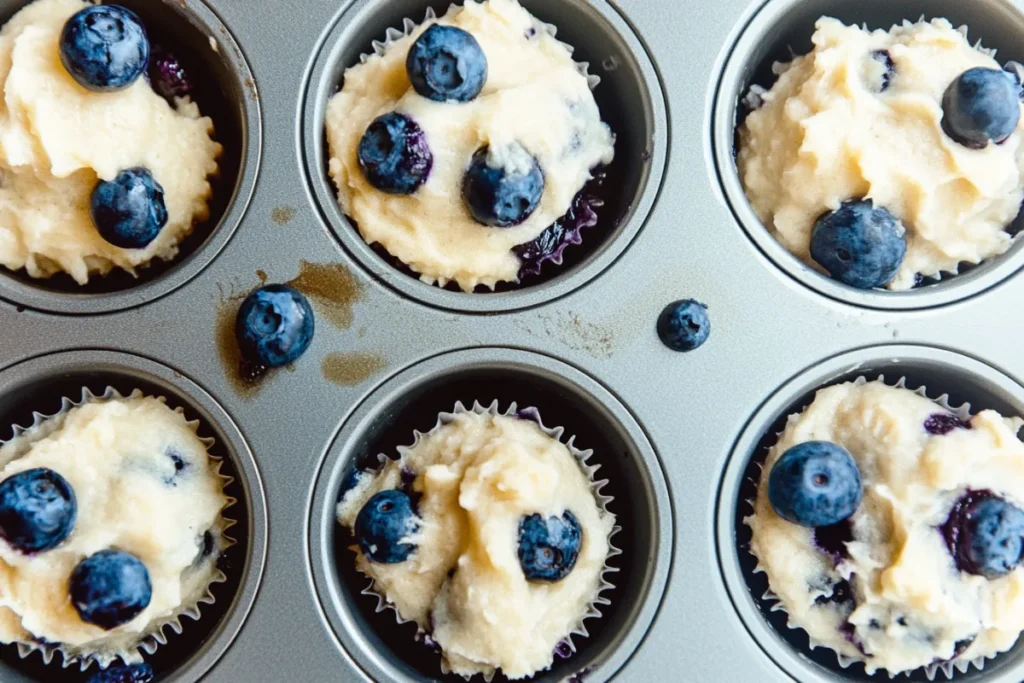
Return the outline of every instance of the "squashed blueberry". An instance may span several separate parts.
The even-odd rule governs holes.
[[[892,80],[895,76],[895,64],[888,50],[876,50],[871,53],[871,58],[885,67],[880,84],[880,92],[885,92],[891,84]]]
[[[297,290],[287,285],[271,284],[255,289],[242,303],[236,317],[235,334],[244,360],[251,364],[253,374],[269,368],[281,367],[298,359],[308,348],[314,335],[315,325],[313,311],[306,297]]]
[[[782,518],[805,527],[817,527],[835,525],[851,516],[860,504],[863,492],[860,474],[856,464],[849,452],[837,444],[823,441],[809,441],[791,447],[774,463],[768,479],[768,496],[773,509]]]
[[[108,549],[95,553],[78,564],[72,573],[69,584],[71,602],[82,620],[108,630],[115,628],[131,621],[149,605],[152,595],[152,589],[149,573],[144,564],[135,556],[119,550]]]
[[[117,5],[94,5],[81,10],[72,16],[65,24],[60,37],[59,50],[62,63],[74,80],[87,89],[102,92],[121,90],[131,85],[145,72],[149,58],[150,48],[144,27],[138,17],[128,9]]]
[[[149,66],[149,74],[151,86],[156,92],[169,101],[176,97],[183,97],[190,94],[193,89],[193,85],[184,67],[175,54],[164,49],[154,46]]]
[[[463,180],[462,195],[469,212],[478,223],[493,227],[508,227],[520,224],[528,218],[538,206],[544,191],[545,181],[544,176],[535,158],[520,145],[516,144],[499,154],[493,155],[488,147],[481,148],[474,155]]]
[[[77,517],[77,501],[72,487],[61,475],[51,469],[35,468],[18,473],[0,482],[0,535],[14,548],[24,553],[34,553],[49,550],[58,546],[71,534]]]
[[[955,504],[941,530],[959,570],[993,579],[1007,574],[1019,566],[1024,555],[1024,511],[989,491],[970,491]]]
[[[832,278],[852,287],[860,289],[870,289],[884,286],[896,275],[906,253],[907,246],[904,228],[889,211],[882,207],[875,207],[871,200],[857,200],[843,203],[839,209],[827,213],[818,218],[812,232],[810,250],[812,258],[826,270]]]
[[[992,142],[1000,143],[1012,134],[1019,122],[1021,85],[1013,74],[1003,70],[974,67],[957,76],[945,91],[942,102],[943,113],[942,128],[949,137],[963,146],[973,149],[982,149]]]
[[[545,518],[538,514],[526,515],[520,520],[518,542],[518,555],[521,567],[527,579],[533,581],[557,582],[563,579],[571,572],[577,560],[582,543],[582,529],[576,517],[567,510],[559,517],[549,517]]]
[[[154,672],[149,664],[145,662],[128,665],[116,665],[95,673],[87,679],[86,683],[151,683],[154,679]]]
[[[357,153],[361,170],[369,183],[377,189],[390,194],[412,194],[426,181],[434,162],[425,133],[415,121],[402,114],[391,112],[378,117],[370,124],[360,140]]]
[[[928,417],[924,423],[924,427],[927,432],[933,435],[944,435],[956,429],[968,429],[970,426],[955,415],[947,413],[937,413]]]
[[[103,239],[115,246],[126,249],[143,249],[156,238],[168,220],[163,188],[146,168],[137,167],[123,170],[111,181],[100,181],[93,190],[91,197],[91,214],[94,225]]]
[[[664,345],[672,350],[682,352],[695,350],[706,342],[710,334],[711,325],[706,305],[691,298],[674,302],[665,307],[659,317],[657,323],[657,330],[659,337]]]
[[[365,556],[372,562],[391,564],[405,562],[416,549],[416,545],[403,541],[419,530],[419,520],[414,510],[410,496],[399,490],[386,490],[378,493],[371,498],[358,513],[354,528],[356,540]]]
[[[487,60],[478,42],[470,33],[452,26],[434,24],[418,37],[407,54],[406,69],[411,83],[418,94],[431,100],[441,102],[451,101],[467,102],[477,97],[485,84],[487,76]]]
[[[596,226],[598,219],[596,210],[604,204],[603,200],[589,193],[588,189],[596,189],[603,180],[603,174],[599,174],[589,182],[587,187],[576,195],[567,213],[557,220],[532,241],[513,247],[513,251],[521,263],[519,278],[540,275],[544,263],[549,261],[557,265],[561,263],[565,250],[571,245],[578,245],[582,243],[582,230]]]

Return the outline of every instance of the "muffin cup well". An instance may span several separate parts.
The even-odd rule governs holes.
[[[609,514],[608,505],[615,499],[600,492],[608,483],[607,479],[597,480],[595,476],[600,465],[587,464],[594,453],[593,449],[580,450],[575,447],[575,435],[565,438],[565,428],[549,428],[545,426],[538,410],[534,408],[519,409],[514,401],[505,412],[500,411],[499,401],[495,400],[485,407],[475,400],[471,408],[466,408],[461,401],[457,401],[452,411],[439,413],[435,427],[426,432],[415,431],[412,445],[398,447],[397,451],[400,457],[406,452],[415,449],[423,440],[453,421],[456,415],[469,413],[523,419],[533,422],[548,436],[566,447],[590,482],[591,491],[598,506],[602,513]],[[619,570],[615,567],[609,566],[606,561],[622,553],[610,540],[622,529],[616,525],[608,536],[609,550],[604,567],[600,574],[600,585],[592,597],[588,609],[562,641],[572,654],[578,650],[572,636],[589,637],[584,621],[602,616],[599,606],[611,604],[608,599],[601,597],[601,593],[615,588],[606,576]],[[407,623],[396,607],[388,601],[386,596],[376,591],[372,577],[368,577],[369,585],[362,591],[363,595],[375,596],[378,600],[377,611],[392,610],[397,624]],[[381,468],[389,459],[388,455],[380,453],[377,460]],[[425,639],[431,635],[419,628],[416,639]],[[441,669],[444,674],[451,673],[442,657]],[[491,674],[483,677],[489,683],[495,676]],[[556,657],[569,658],[556,652]],[[367,470],[368,475],[375,470]]]
[[[200,601],[201,620],[181,619],[180,633],[173,625],[160,631],[165,643],[157,642],[152,654],[145,655],[160,680],[194,683],[209,671],[231,645],[245,621],[252,606],[266,560],[267,511],[262,485],[251,451],[231,418],[209,394],[179,371],[136,355],[102,350],[78,349],[33,357],[0,370],[0,424],[25,425],[36,424],[35,410],[48,415],[63,412],[73,397],[82,395],[83,387],[97,397],[105,396],[108,386],[121,396],[129,396],[136,388],[145,395],[163,397],[169,407],[183,410],[187,421],[198,421],[198,435],[213,442],[208,451],[213,459],[221,461],[221,473],[225,483],[224,493],[237,502],[223,513],[235,522],[229,532],[234,544],[223,543],[217,566],[227,580],[209,585],[214,601]],[[96,668],[82,669],[83,660],[62,659],[67,668],[61,668],[53,659],[60,652],[38,649],[39,656],[22,657],[17,645],[0,646],[0,680],[48,682],[57,678],[65,683],[84,683]]]
[[[720,486],[716,514],[717,553],[725,586],[738,617],[766,658],[766,666],[776,666],[803,683],[822,683],[834,681],[884,681],[893,676],[883,670],[869,675],[860,663],[841,659],[829,648],[816,646],[802,629],[788,626],[788,617],[768,587],[768,581],[749,550],[750,530],[745,522],[759,482],[762,463],[792,414],[802,412],[813,400],[818,389],[841,383],[899,377],[898,383],[886,382],[926,395],[926,386],[943,388],[949,392],[931,400],[963,417],[977,410],[992,409],[1008,416],[1024,415],[1024,388],[1011,378],[984,363],[958,353],[927,346],[895,345],[860,349],[827,359],[794,377],[769,398],[745,426],[733,448]],[[990,659],[975,660],[968,665],[923,668],[898,676],[900,680],[919,682],[935,680],[940,672],[961,682],[1014,683],[1024,677],[1024,638],[1019,639],[1013,648]]]
[[[834,16],[845,23],[885,29],[908,20],[948,18],[954,26],[967,25],[972,41],[981,41],[985,47],[996,50],[1000,62],[1024,60],[1024,13],[1010,0],[978,0],[967,4],[952,0],[769,0],[746,24],[738,28],[716,91],[712,121],[713,153],[719,182],[736,220],[754,244],[784,273],[817,293],[851,305],[873,309],[914,310],[946,305],[979,294],[1003,281],[1024,267],[1024,242],[1016,239],[1006,253],[989,258],[976,266],[961,266],[960,274],[933,281],[907,292],[869,291],[853,289],[827,277],[789,252],[763,224],[748,203],[736,166],[736,133],[746,111],[745,101],[752,85],[769,89],[775,80],[771,65],[811,52],[815,21],[822,16]],[[1024,216],[1020,215],[1007,229],[1015,235],[1024,227]]]
[[[428,431],[437,425],[439,405],[470,404],[479,396],[494,397],[500,405],[527,404],[577,437],[576,449],[594,444],[606,484],[600,493],[631,504],[618,506],[616,523],[631,533],[614,536],[621,554],[608,558],[609,567],[617,569],[613,587],[601,593],[601,619],[587,622],[588,639],[572,639],[577,652],[568,659],[556,659],[550,670],[537,673],[533,680],[546,683],[565,680],[584,671],[589,682],[607,681],[615,675],[645,636],[662,597],[671,558],[673,520],[667,487],[656,454],[627,410],[603,387],[573,367],[538,354],[505,348],[482,348],[446,353],[408,367],[382,383],[352,411],[327,449],[314,489],[309,522],[312,578],[329,630],[339,644],[368,678],[409,683],[426,679],[461,682],[457,675],[440,675],[437,654],[426,647],[409,647],[418,630],[413,624],[397,625],[392,615],[377,613],[378,598],[360,594],[367,581],[353,563],[351,534],[337,523],[336,509],[345,481],[355,468],[371,469],[379,465],[378,453],[393,453],[407,442],[410,431]]]
[[[542,21],[558,27],[558,37],[575,47],[574,58],[591,64],[589,71],[599,75],[602,83],[594,92],[603,118],[617,135],[615,160],[603,172],[608,176],[599,197],[605,202],[595,226],[586,228],[582,244],[565,250],[561,267],[544,269],[540,276],[529,275],[522,287],[495,293],[476,294],[448,290],[424,283],[387,255],[367,244],[339,207],[336,190],[328,174],[328,151],[324,123],[328,100],[338,91],[346,69],[356,64],[371,49],[377,49],[405,34],[398,27],[410,30],[408,17],[424,16],[428,9],[436,16],[448,8],[451,0],[396,0],[386,3],[358,0],[342,10],[322,38],[307,77],[302,126],[302,149],[310,190],[334,236],[371,273],[399,292],[427,304],[455,310],[479,313],[516,310],[551,301],[585,285],[620,256],[639,231],[656,198],[666,160],[667,142],[666,108],[656,72],[644,48],[617,11],[604,0],[587,3],[570,0],[521,0],[524,7]]]
[[[42,311],[65,314],[98,314],[133,308],[166,295],[188,282],[212,262],[230,239],[241,220],[254,188],[260,149],[261,122],[255,82],[241,50],[217,15],[200,1],[153,0],[117,0],[140,16],[152,40],[173,49],[196,86],[190,96],[215,124],[214,139],[222,145],[218,176],[210,178],[213,193],[209,203],[210,217],[196,226],[191,234],[180,243],[178,256],[167,262],[158,259],[137,270],[137,277],[116,268],[106,276],[91,276],[88,285],[81,286],[65,273],[42,279],[31,278],[24,270],[14,271],[0,267],[0,298],[15,304]],[[0,0],[0,26],[26,5],[30,0]]]
[[[209,586],[227,581],[227,576],[215,566],[209,583],[180,606],[178,612],[151,624],[133,647],[111,654],[90,653],[87,648],[70,650],[59,644],[32,641],[15,643],[20,657],[25,658],[36,652],[40,653],[44,662],[48,664],[59,654],[64,668],[77,664],[83,672],[95,662],[101,668],[106,668],[118,659],[131,663],[142,659],[140,651],[151,656],[162,645],[167,643],[165,629],[170,628],[175,634],[181,634],[183,629],[181,619],[184,615],[197,622],[202,614],[202,605],[212,605],[217,601]],[[84,386],[77,401],[65,396],[61,398],[61,410],[52,414],[32,413],[33,421],[29,426],[13,425],[11,439],[0,441],[0,447],[17,438],[27,436],[42,439],[61,427],[64,417],[70,411],[90,403],[100,403],[127,398],[132,399],[145,397],[145,393],[137,388],[125,396],[112,387],[108,387],[98,396]],[[225,532],[237,523],[223,512],[238,502],[235,498],[228,496],[217,531],[217,557],[237,542]],[[199,436],[200,421],[194,419],[187,422],[208,451],[217,444],[213,438]],[[222,483],[222,489],[229,486],[234,480],[220,472],[223,459],[209,456],[214,462],[214,472]],[[1,468],[22,455],[17,454],[12,460],[0,461]],[[184,417],[184,410],[179,407],[174,411]],[[155,397],[165,404],[167,399]]]

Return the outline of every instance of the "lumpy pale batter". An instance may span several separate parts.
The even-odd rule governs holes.
[[[951,416],[940,405],[908,390],[873,382],[858,386],[848,383],[820,390],[805,412],[790,417],[762,472],[754,514],[746,520],[753,532],[751,548],[793,625],[806,630],[813,643],[822,644],[851,659],[863,661],[869,672],[882,668],[894,674],[945,661],[966,662],[1010,649],[1024,628],[1024,567],[994,581],[958,570],[940,530],[956,502],[969,490],[988,490],[1018,506],[1024,506],[1024,444],[1015,436],[1022,420],[1004,418],[992,410],[983,411],[944,434],[931,434],[923,425],[933,415]],[[812,440],[832,441],[848,449],[858,465],[864,484],[863,502],[851,518],[852,534],[843,554],[831,555],[816,545],[815,531],[781,519],[768,502],[767,483],[772,464],[793,445]]]
[[[76,83],[61,64],[58,42],[65,21],[88,4],[82,0],[37,0],[16,14],[0,32],[0,263],[10,269],[25,268],[30,276],[42,279],[63,271],[84,285],[92,274],[105,274],[115,267],[132,272],[156,258],[170,260],[177,254],[179,242],[192,232],[194,223],[207,219],[211,189],[207,177],[217,172],[221,146],[212,139],[213,125],[188,98],[178,98],[173,108],[141,78],[124,91],[105,93],[91,92]],[[112,181],[122,169],[146,167],[163,189],[169,219],[157,237],[143,249],[123,249],[106,242],[97,231],[90,216],[90,196],[99,179]]]
[[[95,658],[105,664],[118,655],[129,662],[142,659],[135,647],[146,636],[200,599],[217,573],[216,561],[224,527],[221,511],[227,503],[217,465],[211,461],[205,446],[182,415],[155,398],[143,397],[88,403],[48,420],[0,447],[0,481],[28,469],[43,467],[56,471],[72,486],[77,502],[77,519],[71,535],[55,549],[27,556],[0,541],[0,641],[8,643],[42,639],[60,645],[68,654]],[[146,565],[153,589],[149,606],[128,623],[109,631],[81,620],[68,595],[69,578],[79,562],[98,551],[113,548],[134,554]],[[204,556],[204,534],[209,531],[213,541],[212,552]]]
[[[1005,229],[1018,214],[1024,194],[1022,135],[1024,116],[1009,140],[974,151],[945,136],[941,126],[943,93],[956,77],[972,67],[1001,68],[989,53],[972,46],[963,34],[941,19],[871,32],[822,17],[813,36],[814,51],[787,64],[777,64],[778,81],[761,97],[764,105],[750,113],[740,130],[738,169],[749,201],[763,223],[790,252],[811,265],[810,236],[816,219],[851,199],[869,198],[892,213],[906,227],[908,248],[903,264],[888,288],[901,291],[914,287],[916,275],[931,276],[957,272],[959,263],[976,263],[1005,251],[1012,241]],[[886,66],[871,54],[887,49],[895,68],[883,93]]]
[[[403,467],[415,473],[412,491],[423,494],[418,503],[420,530],[408,541],[418,548],[407,561],[396,564],[370,563],[360,551],[356,566],[374,580],[375,590],[397,609],[402,618],[415,621],[440,647],[449,669],[466,677],[499,669],[510,679],[527,677],[552,665],[555,647],[579,626],[598,593],[615,516],[598,508],[592,484],[566,446],[546,434],[532,421],[487,414],[458,413],[451,422],[431,432],[410,449],[400,449],[401,459],[387,462],[379,473],[365,473],[338,505],[338,521],[351,529],[361,508],[377,492],[401,487]],[[527,581],[517,556],[519,522],[525,515],[559,516],[570,510],[582,527],[582,545],[576,564],[567,577],[554,583]]]
[[[428,22],[389,45],[383,55],[374,55],[345,72],[343,89],[329,102],[326,118],[330,172],[338,188],[341,208],[353,219],[366,242],[379,245],[420,275],[423,281],[443,285],[452,280],[467,292],[481,284],[492,289],[499,281],[517,281],[521,263],[511,248],[531,241],[567,212],[573,199],[591,177],[591,168],[611,162],[614,153],[612,132],[602,120],[587,80],[572,59],[570,50],[514,0],[490,0],[480,3],[469,0],[461,7],[453,6],[443,18]],[[539,206],[522,225],[509,228],[488,227],[473,221],[461,198],[462,178],[475,152],[486,144],[498,158],[519,143],[537,159],[546,181]],[[433,23],[457,26],[473,35],[487,57],[488,77],[479,97],[467,103],[434,102],[414,92],[405,69],[407,52],[416,38]],[[395,110],[412,118],[424,131],[433,156],[433,167],[424,185],[411,195],[389,195],[370,186],[358,164],[357,151],[362,134],[376,117]]]

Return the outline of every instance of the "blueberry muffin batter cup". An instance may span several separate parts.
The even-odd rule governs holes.
[[[433,629],[438,627],[437,610],[430,611],[429,624],[425,625],[422,620],[406,618],[373,577],[361,593],[378,598],[377,612],[392,609],[399,624],[415,620],[419,628],[418,638],[427,646],[443,654],[440,664],[443,674],[456,673],[468,678],[475,673],[480,673],[489,682],[499,671],[511,678],[529,678],[549,667],[554,658],[570,658],[576,650],[574,637],[589,637],[585,620],[601,617],[600,606],[611,603],[600,595],[613,587],[607,576],[618,570],[606,564],[609,559],[622,552],[611,543],[611,538],[620,531],[608,509],[613,499],[601,492],[607,481],[594,478],[601,465],[589,464],[593,451],[576,449],[574,436],[565,439],[565,429],[545,427],[538,411],[532,407],[520,410],[514,402],[505,412],[500,411],[498,401],[485,407],[476,401],[471,409],[458,402],[451,413],[441,413],[434,428],[425,433],[416,431],[412,445],[398,449],[401,462],[411,452],[462,416],[469,415],[527,421],[535,424],[545,436],[565,447],[585,477],[602,523],[607,523],[607,553],[598,574],[597,587],[587,601],[587,606],[578,619],[554,645],[547,665],[531,672],[511,675],[499,667],[489,668],[481,662],[462,660],[462,670],[456,670],[446,658],[451,655],[435,639]],[[387,465],[393,461],[384,454],[378,454],[379,468],[355,473],[338,505],[339,521],[350,517],[352,502],[361,502]],[[357,553],[357,567],[367,576],[365,569],[376,566],[367,561],[358,544],[350,548]],[[411,487],[416,475],[405,467],[401,469],[400,486]],[[490,464],[477,464],[469,469],[485,470]],[[500,497],[502,493],[500,485],[493,495]],[[477,669],[471,672],[464,669],[467,664]],[[460,560],[456,567],[464,566]]]
[[[897,539],[893,529],[878,535],[869,532],[869,524],[857,522],[856,515],[832,526],[815,526],[810,544],[793,539],[809,532],[777,516],[768,502],[768,473],[760,462],[755,476],[756,498],[745,501],[753,513],[742,520],[755,535],[746,550],[758,561],[752,572],[766,574],[770,585],[783,586],[805,567],[801,558],[815,556],[813,560],[826,570],[821,587],[807,574],[808,594],[818,593],[813,606],[799,605],[800,618],[787,609],[777,589],[769,588],[760,598],[787,617],[787,627],[804,631],[812,650],[821,647],[834,651],[841,669],[862,662],[870,675],[886,668],[871,661],[870,647],[884,648],[886,639],[913,638],[911,631],[921,610],[929,620],[936,615],[925,594],[929,587],[946,580],[964,583],[977,592],[964,591],[964,615],[985,614],[981,632],[954,643],[952,658],[936,658],[922,666],[887,672],[891,675],[922,670],[931,681],[940,671],[952,679],[955,669],[965,674],[972,665],[979,669],[1013,645],[1019,637],[992,624],[1006,625],[997,608],[986,611],[979,608],[984,595],[992,599],[988,579],[1011,581],[1018,569],[1000,577],[979,575],[977,568],[965,568],[958,536],[963,539],[971,508],[979,501],[1005,498],[1014,483],[1008,477],[1002,491],[975,491],[980,487],[969,475],[965,481],[955,477],[956,466],[941,461],[923,439],[958,438],[980,431],[994,434],[990,449],[1005,449],[1024,420],[999,416],[990,410],[972,416],[969,404],[952,407],[946,394],[931,399],[925,386],[910,392],[903,377],[891,384],[882,375],[875,382],[861,376],[849,383],[821,388],[819,392],[831,389],[902,391],[916,403],[909,412],[926,410],[921,400],[934,404],[935,413],[925,416],[920,436],[910,432],[898,418],[863,398],[856,405],[873,412],[869,433],[861,444],[851,428],[836,431],[844,445],[867,452],[876,446],[887,451],[908,444],[921,450],[915,460],[907,461],[881,453],[863,458],[862,475],[876,492],[891,485],[892,516],[923,515],[927,524],[914,524],[914,519],[892,524],[906,530],[907,538]],[[777,465],[779,442],[795,429],[792,440],[801,445],[830,435],[802,420],[811,406],[789,416],[767,456]],[[920,468],[912,485],[935,487],[933,503],[926,510],[906,504],[900,475],[890,473],[902,466]],[[880,544],[893,552],[888,561],[875,567],[880,576],[862,577],[855,571],[845,578],[844,572],[884,553],[878,550]],[[867,620],[856,598],[866,590],[865,600],[884,602],[886,596],[897,595],[901,598]],[[792,551],[783,568],[779,563],[780,554],[769,547],[780,543]],[[861,638],[874,632],[886,634],[876,642],[862,643]],[[1016,459],[1012,448],[998,456],[1011,466]],[[838,411],[835,397],[829,396],[822,411]],[[956,610],[949,608],[941,615],[956,626]],[[893,607],[905,610],[906,616],[895,617],[885,610]],[[878,506],[877,500],[859,502],[860,509]],[[772,543],[768,537],[773,528],[783,535]],[[869,585],[856,590],[850,585],[858,579]],[[900,586],[917,586],[907,594],[897,593]],[[981,647],[971,652],[977,635],[982,635]],[[767,557],[758,557],[759,543]],[[948,577],[941,565],[949,563]],[[812,630],[826,634],[820,638]]]
[[[178,586],[180,603],[168,616],[155,616],[141,632],[130,633],[105,643],[99,639],[78,647],[34,637],[23,628],[26,638],[15,641],[19,655],[25,658],[38,651],[46,664],[50,664],[56,655],[61,655],[64,668],[76,665],[84,671],[95,663],[101,668],[109,667],[119,659],[127,663],[141,662],[144,654],[151,655],[168,642],[167,628],[179,635],[183,630],[182,616],[197,621],[202,617],[203,605],[213,605],[216,600],[210,586],[230,580],[216,564],[222,553],[237,542],[229,534],[229,529],[236,523],[224,513],[238,501],[222,491],[234,480],[221,472],[222,459],[205,453],[209,459],[208,470],[200,472],[219,481],[220,495],[224,503],[212,526],[202,531],[202,546],[197,557],[179,575]],[[29,453],[34,445],[64,428],[67,416],[75,410],[90,405],[147,399],[164,404],[164,398],[147,396],[137,389],[126,397],[110,387],[99,397],[84,387],[78,401],[63,396],[61,410],[51,415],[33,412],[33,422],[30,426],[13,425],[11,439],[0,441],[0,450],[4,457],[0,464],[3,468]],[[171,454],[171,463],[164,484],[177,488],[173,479],[193,466],[183,454]],[[199,420],[186,421],[180,407],[172,411],[185,427],[192,432],[207,451],[214,445],[215,440],[198,435]],[[103,439],[102,430],[93,430],[92,438]],[[82,522],[80,515],[75,523]]]

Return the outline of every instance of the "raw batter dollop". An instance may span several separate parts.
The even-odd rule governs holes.
[[[130,662],[142,660],[136,647],[142,639],[201,598],[217,574],[216,562],[222,542],[222,510],[228,502],[222,491],[223,482],[202,441],[182,415],[155,398],[139,397],[88,403],[46,421],[0,447],[0,481],[22,471],[45,466],[61,475],[72,486],[78,505],[78,517],[70,536],[56,549],[26,555],[0,540],[0,642],[31,642],[40,639],[60,645],[67,654],[95,658],[105,665],[117,655]],[[152,584],[152,596],[148,606],[129,623],[108,631],[81,620],[68,595],[69,578],[78,563],[91,554],[112,548],[130,553],[144,562]],[[203,549],[211,541],[210,553]]]
[[[395,564],[372,563],[359,551],[356,567],[374,580],[375,590],[393,604],[402,618],[415,621],[440,647],[449,669],[466,677],[479,673],[487,675],[499,669],[511,679],[526,677],[551,666],[556,646],[579,626],[598,593],[615,516],[598,508],[591,483],[568,448],[542,431],[533,421],[487,414],[457,413],[452,421],[427,434],[412,448],[400,450],[400,460],[387,462],[379,472],[363,474],[338,505],[338,520],[351,529],[361,508],[376,492],[403,487],[403,470],[412,473],[411,491],[422,496],[418,500],[419,529],[409,541],[418,548],[406,561]],[[526,579],[517,556],[519,522],[525,515],[559,516],[569,510],[582,527],[582,544],[575,566],[564,579],[554,582],[533,582]]]
[[[738,168],[748,199],[762,222],[791,253],[814,266],[810,253],[811,232],[818,217],[853,199],[869,198],[899,219],[907,230],[907,252],[899,271],[888,287],[894,291],[913,288],[917,277],[956,273],[959,263],[976,263],[1007,250],[1012,238],[1005,230],[1019,212],[1024,193],[1022,135],[1024,117],[1007,141],[977,150],[958,144],[942,132],[942,97],[950,82],[972,67],[1001,68],[990,53],[973,46],[943,18],[871,32],[824,17],[817,22],[812,53],[774,67],[779,78],[770,91],[758,93],[764,104],[750,113],[740,130]]]
[[[941,531],[956,505],[971,491],[988,491],[1015,505],[1024,505],[1024,446],[1015,434],[1023,422],[986,409],[964,423],[934,402],[911,391],[874,382],[859,385],[849,383],[821,389],[805,412],[791,417],[764,465],[752,516],[745,519],[753,534],[750,548],[793,625],[805,629],[813,643],[824,645],[850,659],[863,661],[869,673],[882,668],[893,674],[947,661],[964,662],[1001,653],[1013,646],[1024,627],[1024,567],[992,581],[958,568]],[[850,519],[833,527],[808,528],[785,521],[775,513],[767,497],[768,477],[775,462],[792,446],[809,441],[828,441],[847,448],[858,465],[864,485],[863,501]]]
[[[176,98],[174,107],[154,92],[143,77],[123,91],[100,93],[87,90],[74,81],[62,64],[57,43],[66,20],[89,4],[81,0],[36,0],[12,17],[0,31],[0,205],[0,263],[13,271],[24,267],[32,278],[45,278],[64,271],[82,285],[94,274],[104,275],[116,267],[132,272],[156,258],[170,260],[176,256],[179,243],[192,232],[194,223],[206,220],[211,189],[207,177],[217,172],[221,146],[212,139],[213,124],[189,98]],[[144,166],[162,187],[169,219],[157,237],[143,249],[121,249],[101,238],[90,216],[90,195],[99,180],[112,181],[120,171]]]
[[[329,102],[326,118],[330,172],[338,188],[341,208],[353,219],[367,244],[378,244],[421,276],[421,280],[443,286],[451,280],[468,292],[480,284],[493,289],[498,282],[518,281],[521,264],[512,247],[530,242],[569,210],[573,200],[591,177],[591,169],[611,162],[614,154],[613,135],[602,119],[586,78],[572,59],[570,49],[551,35],[549,30],[514,0],[466,1],[464,7],[453,6],[443,18],[428,22],[389,45],[383,55],[373,55],[345,72],[343,89]],[[538,160],[546,185],[539,205],[524,223],[510,228],[490,228],[473,220],[461,198],[463,176],[475,152],[487,144],[495,157],[512,156],[517,142]],[[415,93],[406,72],[406,53],[420,34],[434,23],[456,26],[472,34],[486,55],[488,74],[482,93],[469,103],[436,102]],[[433,156],[433,166],[425,183],[412,195],[386,194],[369,185],[358,164],[357,151],[363,133],[376,117],[394,111],[407,115],[424,131]]]

